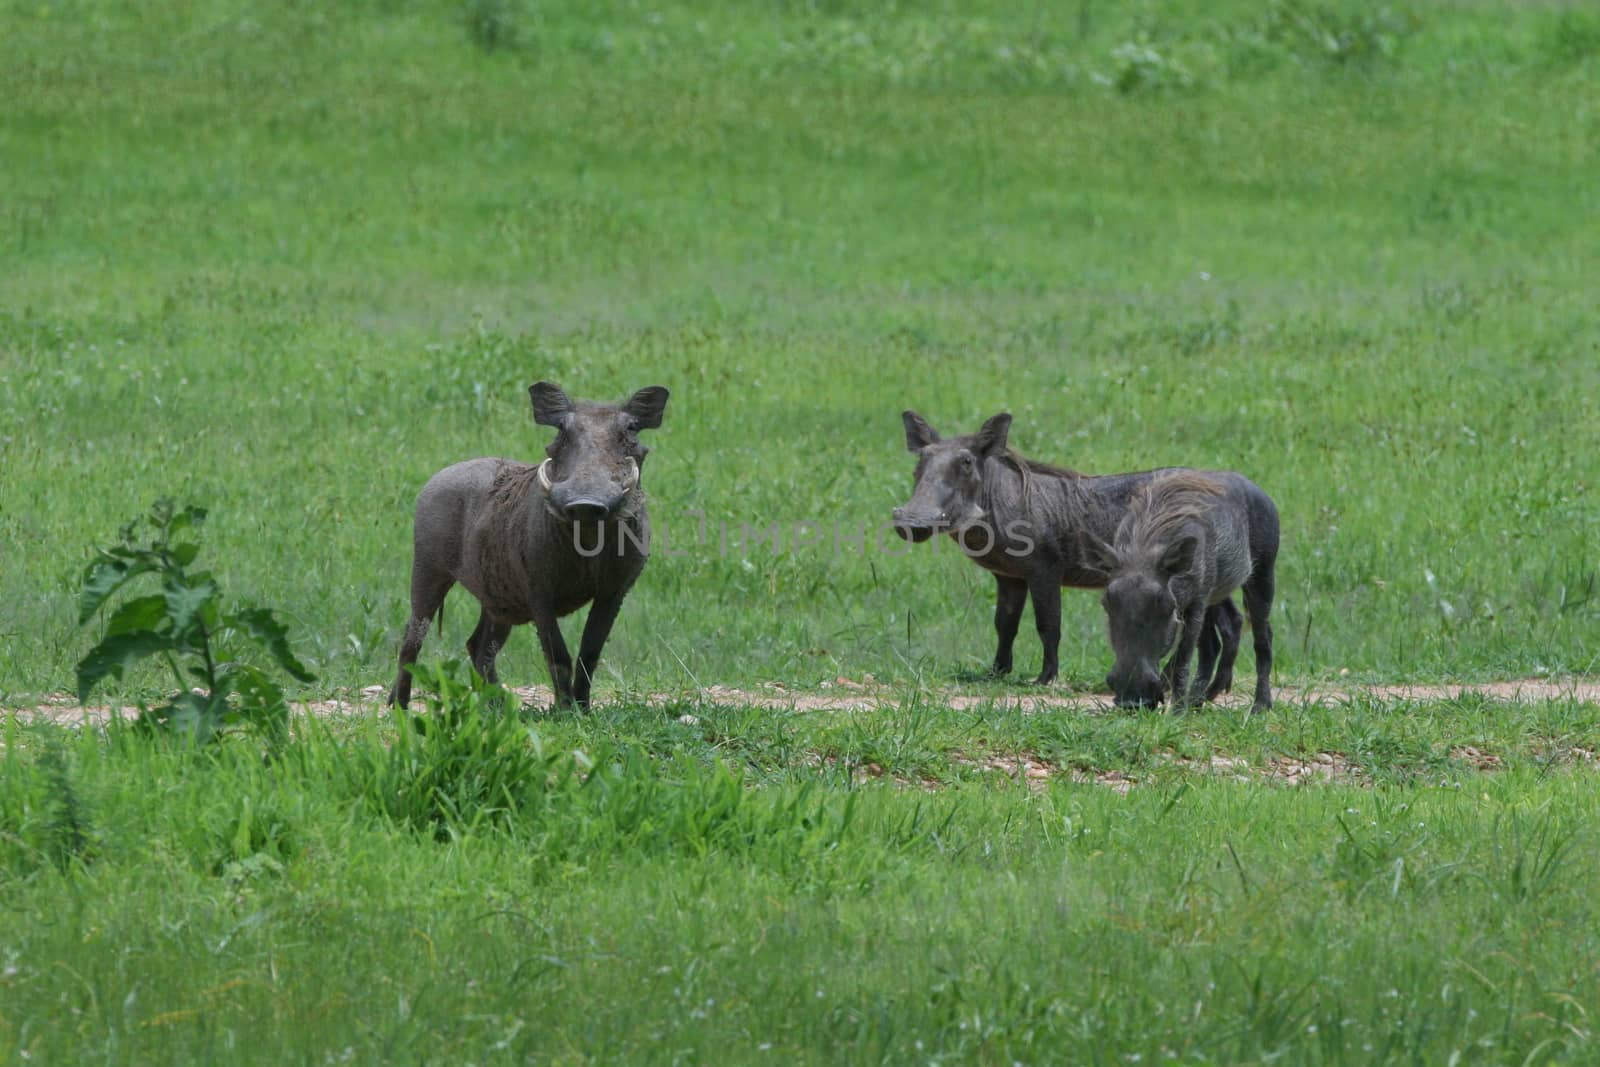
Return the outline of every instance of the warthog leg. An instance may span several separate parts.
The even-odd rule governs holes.
[[[1166,666],[1171,706],[1176,711],[1186,710],[1193,702],[1190,690],[1193,678],[1193,665],[1196,651],[1206,619],[1206,609],[1203,603],[1196,603],[1186,611],[1176,649]]]
[[[1208,702],[1231,690],[1233,672],[1243,627],[1243,618],[1231,597],[1211,607],[1208,611],[1209,628],[1214,633],[1202,636],[1201,663],[1196,686],[1205,685],[1204,699]],[[1205,647],[1208,637],[1218,645],[1215,675],[1207,682],[1210,672],[1207,668]]]
[[[579,708],[588,708],[592,681],[602,650],[620,610],[626,591],[615,596],[596,599],[591,606],[581,638],[577,668],[574,676],[572,697]]]
[[[472,666],[485,681],[495,685],[498,681],[495,661],[499,652],[504,646],[512,629],[512,625],[496,622],[485,609],[480,612],[479,620],[466,645]]]
[[[547,605],[542,607],[536,615],[534,621],[551,680],[557,708],[573,701],[573,666],[571,657],[554,613]]]
[[[1266,710],[1272,706],[1270,675],[1272,662],[1272,631],[1269,616],[1275,593],[1275,557],[1269,556],[1257,562],[1256,570],[1242,588],[1245,608],[1252,631],[1257,675],[1256,693],[1251,710]]]
[[[1221,632],[1216,615],[1216,605],[1206,609],[1198,642],[1198,658],[1194,684],[1198,687],[1207,686],[1211,679],[1222,643]]]
[[[1059,572],[1033,575],[1028,581],[1028,590],[1032,598],[1036,626],[1043,650],[1043,661],[1040,674],[1035,680],[1035,684],[1044,685],[1053,681],[1058,675],[1058,656],[1060,635],[1061,577]]]
[[[1028,593],[1027,583],[1020,579],[996,574],[996,605],[994,619],[998,642],[992,670],[995,675],[1004,675],[1011,671],[1013,664],[1013,647]]]
[[[414,564],[411,595],[411,616],[405,628],[399,655],[397,676],[388,696],[388,703],[403,708],[408,706],[412,683],[409,667],[415,662],[430,627],[430,620],[441,614],[445,597],[455,580],[446,573],[436,572],[424,566]]]

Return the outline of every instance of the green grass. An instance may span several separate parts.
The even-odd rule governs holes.
[[[1010,683],[968,684],[992,656],[990,581],[950,549],[832,542],[881,525],[910,488],[898,412],[913,406],[947,432],[1009,409],[1024,453],[1097,473],[1175,463],[1241,469],[1273,494],[1284,517],[1275,656],[1280,680],[1428,681],[1595,672],[1600,651],[1600,355],[1591,276],[1600,234],[1600,18],[1577,4],[1150,3],[1025,5],[378,0],[334,6],[0,1],[0,706],[66,690],[102,623],[77,628],[78,581],[95,548],[161,496],[209,508],[203,559],[229,599],[277,608],[316,681],[295,698],[389,680],[406,606],[411,500],[433,470],[471,455],[539,456],[525,391],[539,377],[600,399],[659,382],[674,392],[645,477],[660,542],[607,647],[595,710],[398,733],[389,719],[310,724],[270,759],[246,736],[192,754],[128,732],[7,725],[0,775],[0,1060],[41,1062],[868,1062],[1581,1063],[1594,1059],[1597,708],[1582,703],[1371,702],[1182,717],[1017,712]],[[800,689],[871,674],[899,698],[882,711],[808,714],[638,698],[771,681]],[[1093,689],[1110,659],[1094,597],[1065,600],[1062,686]],[[500,670],[513,683],[545,682],[532,638],[518,632]],[[472,605],[458,592],[427,659],[460,649]],[[166,697],[166,679],[135,670],[109,699]],[[997,699],[964,713],[928,697],[958,682]],[[1292,789],[1277,779],[1322,756],[1334,780]],[[1051,773],[1036,791],[997,768],[1025,759]],[[742,546],[741,529],[776,526],[779,545]],[[1017,673],[1030,677],[1039,647],[1025,626]]]
[[[0,532],[0,693],[15,699],[64,687],[82,649],[69,598],[93,545],[162,494],[206,505],[225,589],[288,610],[323,688],[385,680],[405,613],[411,498],[433,470],[471,454],[539,455],[524,390],[539,376],[601,398],[659,381],[675,391],[646,481],[676,553],[659,552],[621,617],[600,689],[852,677],[944,681],[989,662],[988,579],[952,554],[833,551],[831,529],[877,528],[908,490],[897,412],[912,405],[948,431],[1008,408],[1026,453],[1097,472],[1175,463],[1242,469],[1275,495],[1284,517],[1277,662],[1284,677],[1482,678],[1594,669],[1599,365],[1588,272],[1600,209],[1593,165],[1596,21],[1578,8],[1407,7],[1152,4],[1127,12],[1087,3],[1047,16],[943,8],[551,6],[482,0],[472,17],[504,24],[486,52],[455,5],[402,3],[266,12],[227,3],[17,5],[1,43],[0,436],[7,486]],[[1068,597],[1063,668],[1067,684],[1095,685],[1105,668],[1103,625],[1092,597]],[[1139,41],[1187,70],[1187,84],[1116,83],[1118,46]],[[511,678],[542,678],[532,639],[518,632],[506,664]],[[740,526],[783,528],[782,551],[738,551]],[[802,520],[830,530],[825,546],[793,545]],[[1025,630],[1019,671],[1039,656]]]
[[[1394,710],[1348,708],[1312,722],[1274,713],[1247,729],[1218,719],[1156,724],[1119,717],[1075,718],[1069,745],[1099,769],[1148,770],[1145,754],[1294,752],[1357,735],[1351,758],[1380,785],[1266,786],[1172,762],[1127,795],[1058,778],[1038,793],[951,757],[982,745],[1049,744],[1064,722],[906,712],[864,730],[838,713],[801,717],[749,709],[701,709],[695,725],[643,705],[488,726],[502,761],[515,751],[550,768],[508,787],[495,819],[476,811],[415,823],[404,813],[430,797],[394,778],[394,730],[369,720],[303,724],[298,744],[265,766],[259,747],[234,741],[197,756],[129,733],[11,727],[0,760],[0,884],[8,903],[0,968],[0,1056],[44,1062],[341,1061],[754,1061],[769,1053],[815,1062],[1266,1062],[1583,1062],[1593,1055],[1597,813],[1591,770],[1553,763],[1551,743],[1600,737],[1597,709],[1553,704],[1495,710],[1471,703]],[[854,783],[839,763],[811,771],[803,753],[830,750],[846,765],[883,757],[882,735],[919,733],[917,769],[943,788]],[[1504,771],[1486,775],[1444,755],[1458,737],[1504,756]],[[470,758],[431,783],[444,792],[504,763]],[[1417,753],[1425,765],[1384,780],[1396,752]]]

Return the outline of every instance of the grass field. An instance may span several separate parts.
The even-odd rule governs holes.
[[[1599,963],[1595,770],[1572,765],[1600,743],[1600,709],[1557,703],[1522,708],[1470,702],[1284,710],[1249,720],[1023,716],[1000,708],[960,716],[914,703],[874,716],[805,716],[731,708],[618,706],[526,724],[501,718],[487,740],[405,745],[371,719],[314,723],[284,758],[264,766],[258,748],[236,742],[197,757],[115,730],[109,738],[14,726],[0,756],[0,860],[7,905],[0,959],[0,1055],[44,1062],[735,1062],[1012,1062],[1581,1063],[1592,1057]],[[984,763],[1024,755],[1139,780],[1127,794],[1058,777],[1034,791]],[[1274,758],[1350,753],[1333,781],[1294,788],[1257,777]],[[1238,761],[1213,771],[1219,751]]]
[[[671,3],[387,0],[329,6],[65,0],[0,5],[0,705],[67,690],[98,625],[78,629],[75,593],[92,551],[162,495],[210,508],[204,551],[228,595],[278,608],[317,682],[290,690],[303,698],[388,680],[405,611],[412,499],[433,470],[470,455],[539,455],[525,389],[540,377],[600,399],[659,382],[674,392],[645,476],[660,544],[605,650],[596,715],[492,724],[445,786],[420,784],[391,723],[311,725],[268,765],[251,737],[196,756],[126,734],[13,725],[0,755],[0,1056],[48,1062],[733,1060],[1063,1062],[1583,1062],[1593,1057],[1596,708],[1578,703],[1350,703],[1252,718],[954,712],[921,695],[963,682],[991,660],[991,581],[955,553],[875,536],[911,483],[898,412],[912,406],[948,432],[1008,409],[1024,453],[1095,473],[1176,464],[1241,469],[1275,496],[1284,519],[1275,668],[1280,680],[1437,681],[1595,674],[1600,661],[1600,338],[1593,284],[1600,225],[1600,15],[1576,3],[1250,4]],[[695,703],[699,688],[871,676],[906,696],[893,712],[797,716]],[[1094,596],[1065,600],[1060,687],[1094,690],[1110,661]],[[1264,767],[1337,753],[1332,782],[1286,790]],[[500,660],[508,682],[546,681],[525,631]],[[458,652],[472,607],[458,592],[427,658]],[[985,767],[1025,755],[1059,771],[1037,791]],[[136,671],[111,698],[155,697],[165,677]],[[1016,672],[1032,677],[1039,645],[1025,624]],[[1137,780],[1125,795],[1069,773]]]
[[[604,667],[611,683],[647,687],[857,676],[939,679],[989,662],[988,579],[952,554],[833,551],[832,530],[876,529],[909,489],[898,411],[913,406],[947,430],[1008,408],[1024,452],[1095,472],[1180,464],[1241,468],[1276,496],[1285,520],[1278,669],[1287,677],[1482,678],[1594,668],[1599,364],[1590,276],[1597,233],[1595,17],[1580,10],[1451,7],[1326,15],[1369,50],[1334,59],[1250,5],[1154,5],[1124,16],[1088,3],[1054,18],[922,9],[540,7],[482,0],[521,42],[486,54],[451,6],[390,5],[268,15],[225,4],[16,6],[0,54],[5,220],[0,230],[0,404],[7,489],[0,546],[0,691],[21,696],[62,687],[81,645],[68,595],[93,545],[162,494],[207,505],[227,587],[294,612],[311,663],[328,686],[385,679],[405,612],[411,499],[432,471],[471,454],[539,455],[525,387],[548,376],[580,396],[616,397],[655,381],[675,391],[647,478],[659,523],[689,555],[659,555],[624,613]],[[1104,673],[1102,621],[1092,597],[1072,597],[1063,623],[1065,682],[1094,685]],[[1143,35],[1197,82],[1104,87],[1117,47]],[[717,529],[783,528],[783,550],[722,551]],[[532,638],[519,633],[507,660],[538,671]],[[826,545],[793,547],[799,522],[823,526]]]

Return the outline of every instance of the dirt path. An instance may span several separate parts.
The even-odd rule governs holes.
[[[1572,699],[1586,703],[1600,703],[1600,681],[1530,679],[1469,685],[1282,686],[1275,689],[1275,701],[1290,704],[1328,704],[1362,698],[1419,701],[1453,699],[1465,694],[1478,694],[1495,701],[1527,703],[1545,700]],[[907,703],[913,690],[858,682],[841,677],[818,691],[790,691],[777,682],[751,691],[716,685],[675,698],[652,695],[652,702],[675,699],[719,705],[754,706],[810,712],[821,711],[870,710]],[[1109,694],[1058,690],[973,692],[951,687],[926,691],[925,699],[960,711],[992,705],[1017,707],[1031,711],[1058,710],[1109,711],[1112,706]],[[1218,701],[1223,708],[1247,708],[1253,696],[1249,684]],[[549,703],[553,698],[548,688],[536,687],[516,690],[525,701]]]
[[[1600,680],[1568,678],[1559,680],[1533,679],[1475,684],[1416,685],[1285,685],[1274,690],[1278,704],[1304,705],[1333,704],[1356,699],[1430,701],[1477,695],[1499,702],[1526,703],[1556,699],[1600,704]],[[648,695],[648,703],[754,707],[801,712],[868,711],[903,705],[911,699],[915,690],[840,677],[816,690],[791,690],[776,681],[751,690],[717,685]],[[1112,709],[1108,695],[1061,690],[977,692],[950,687],[922,691],[924,699],[959,711],[989,706],[1015,707],[1034,712],[1065,710],[1100,712]],[[9,714],[26,721],[40,720],[74,724],[103,722],[113,714],[110,706],[81,706],[64,694],[35,707],[0,710],[0,716]],[[300,710],[323,716],[371,713],[381,710],[385,687],[368,686],[354,694],[295,705]],[[536,707],[552,704],[553,694],[547,686],[512,687],[524,704]],[[1221,707],[1240,710],[1251,703],[1249,683],[1220,700]],[[122,706],[121,713],[130,716],[136,709]]]

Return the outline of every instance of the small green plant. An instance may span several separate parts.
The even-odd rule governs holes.
[[[8,730],[0,742],[4,752],[0,759],[0,873],[0,881],[7,876],[29,876],[48,866],[64,874],[79,866],[87,866],[97,858],[99,837],[71,755],[60,737],[44,731],[25,736],[21,730]]]
[[[103,637],[76,666],[78,700],[83,701],[106,679],[120,680],[131,665],[153,656],[166,663],[179,690],[169,700],[153,708],[140,703],[140,724],[165,727],[200,742],[212,740],[227,727],[246,724],[279,741],[287,738],[288,707],[280,686],[260,667],[226,656],[238,642],[255,645],[298,682],[315,680],[289,649],[287,630],[270,609],[246,606],[224,611],[219,587],[209,571],[190,569],[200,550],[195,537],[207,511],[193,505],[179,509],[166,499],[157,502],[146,517],[123,526],[117,544],[101,549],[83,573],[79,625],[86,625],[109,600],[131,582],[147,574],[159,580],[160,592],[123,600],[107,620]]]
[[[462,18],[471,39],[485,53],[514,49],[522,42],[518,21],[519,12],[510,0],[467,0],[463,7]]]
[[[60,745],[49,745],[41,753],[39,764],[49,788],[47,800],[49,807],[43,826],[46,851],[58,869],[65,871],[73,862],[87,862],[91,855],[91,838],[85,805],[72,779],[67,757]]]
[[[1576,65],[1600,53],[1600,17],[1593,12],[1586,12],[1575,9],[1562,14],[1542,35],[1542,44],[1545,55],[1554,63],[1560,65]]]
[[[559,753],[547,756],[536,730],[505,710],[506,692],[454,660],[438,668],[416,663],[409,667],[417,683],[427,691],[427,713],[413,716],[396,709],[398,733],[391,747],[366,751],[352,766],[355,787],[373,809],[414,830],[431,831],[438,840],[447,840],[483,830],[509,829],[526,807],[529,798],[545,788],[548,780],[564,780],[573,770]]]
[[[1417,32],[1419,18],[1408,10],[1385,5],[1346,12],[1330,7],[1281,0],[1270,5],[1260,25],[1260,31],[1268,39],[1286,48],[1298,59],[1308,62],[1322,62],[1335,66],[1370,64],[1393,58],[1401,40]]]
[[[1566,888],[1565,872],[1570,866],[1577,839],[1576,832],[1546,811],[1541,813],[1530,827],[1528,821],[1514,812],[1508,817],[1496,817],[1492,839],[1492,871],[1498,876],[1497,886],[1510,900],[1521,903],[1540,900],[1553,892]]]
[[[1189,89],[1194,83],[1194,77],[1184,64],[1169,52],[1159,51],[1148,36],[1141,34],[1134,40],[1123,42],[1111,51],[1112,70],[1107,74],[1097,76],[1097,80],[1112,87],[1122,94]]]

